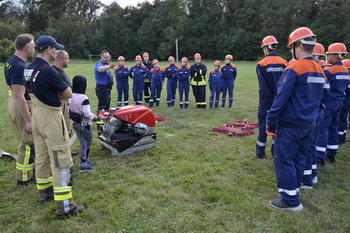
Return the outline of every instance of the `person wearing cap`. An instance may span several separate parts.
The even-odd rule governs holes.
[[[142,64],[142,59],[140,55],[137,55],[135,58],[136,63],[135,65],[131,67],[129,74],[130,74],[130,78],[133,79],[133,93],[134,101],[136,105],[142,105],[142,101],[144,88],[144,79],[148,78],[150,74],[150,72],[147,67]]]
[[[148,77],[144,79],[144,99],[146,103],[149,103],[150,98],[151,86],[150,78]],[[152,63],[149,59],[149,54],[146,52],[144,52],[143,55],[143,60],[142,62],[144,66],[146,66],[149,71],[153,68],[153,64]]]
[[[315,126],[312,132],[311,136],[310,145],[308,151],[308,155],[306,158],[306,162],[304,171],[303,175],[301,189],[312,189],[314,184],[318,183],[317,172],[317,156],[316,145],[315,140],[320,128],[320,124],[324,117],[325,100],[326,100],[328,95],[330,86],[327,79],[323,87],[324,89],[322,95],[321,102],[319,107],[317,116],[315,120]],[[320,63],[323,61],[322,58],[326,55],[325,50],[322,44],[316,42],[313,52],[313,56],[316,62],[322,67]]]
[[[18,158],[16,162],[16,167],[17,185],[22,185],[35,184],[35,180],[33,172],[35,156],[34,144],[32,134],[32,115],[31,117],[32,107],[31,100],[26,89],[26,84],[23,75],[27,59],[33,56],[34,50],[34,37],[30,34],[20,34],[15,40],[15,53],[5,64],[4,71],[6,82],[9,88],[8,110],[8,114],[15,133],[19,142],[17,152],[18,150]]]
[[[69,53],[63,50],[58,50],[57,57],[53,66],[60,75],[61,78],[66,82],[69,87],[72,87],[72,83],[68,76],[64,71],[64,69],[68,67],[68,65],[70,62]],[[69,135],[71,135],[72,129],[72,122],[70,118],[69,117],[69,110],[68,101],[61,100],[61,106],[63,114],[67,127],[67,129],[69,133]]]
[[[345,143],[346,139],[347,130],[348,122],[349,117],[348,117],[350,109],[350,83],[349,81],[348,87],[345,92],[346,94],[346,96],[343,102],[343,105],[340,113],[339,122],[338,132],[339,136],[339,144]],[[349,75],[350,73],[350,59],[346,59],[342,61],[343,65],[347,68]]]
[[[214,70],[210,72],[208,83],[209,83],[210,93],[210,100],[209,107],[212,108],[213,108],[214,104],[214,96],[215,98],[215,108],[218,108],[220,95],[222,87],[223,81],[223,74],[220,70],[220,60],[219,62],[218,60],[214,62]]]
[[[167,98],[166,100],[168,107],[172,107],[175,105],[176,91],[178,79],[178,68],[175,64],[175,60],[174,57],[170,56],[168,59],[169,65],[166,66],[164,73],[164,77],[168,79],[167,82]]]
[[[345,96],[345,92],[348,87],[350,78],[347,70],[344,66],[342,62],[343,57],[347,54],[347,47],[342,43],[333,43],[328,48],[327,53],[327,61],[332,65],[324,71],[327,78],[330,84],[330,91],[325,101],[324,118],[320,124],[320,128],[316,140],[316,146],[318,163],[324,167],[326,158],[331,163],[336,162],[336,155],[339,145],[339,137],[338,130],[340,113]]]
[[[233,56],[231,55],[226,55],[225,58],[225,65],[222,66],[221,71],[223,75],[223,79],[222,96],[222,106],[220,107],[225,107],[226,99],[226,95],[228,91],[229,99],[229,108],[231,108],[233,103],[233,96],[234,82],[236,78],[237,74],[237,70],[235,66],[231,63],[233,59]]]
[[[113,77],[109,69],[113,68],[116,66],[114,64],[110,64],[110,60],[111,58],[109,52],[105,50],[103,50],[100,54],[100,61],[97,62],[94,69],[94,73],[96,84],[95,92],[97,97],[98,97],[98,107],[97,112],[99,112],[103,110],[108,110],[110,107],[111,96],[111,92],[113,84]]]
[[[201,62],[201,55],[198,53],[194,54],[195,64],[191,65],[190,70],[190,85],[192,86],[193,94],[195,98],[196,104],[196,108],[199,108],[206,109],[206,83],[207,85],[206,77],[207,67],[203,64]]]
[[[183,109],[185,106],[185,109],[187,109],[189,104],[189,87],[190,67],[186,64],[188,64],[188,59],[185,57],[181,58],[182,66],[179,66],[178,69],[178,77],[179,97],[179,103],[180,109]],[[183,103],[183,95],[185,100]]]
[[[159,106],[160,104],[161,93],[164,80],[164,79],[163,75],[164,71],[163,69],[159,67],[159,61],[156,59],[155,58],[152,62],[154,69],[153,67],[150,71],[151,89],[151,97],[149,101],[149,106],[152,107],[153,107],[154,102],[156,102],[156,106]]]
[[[122,98],[124,92],[124,104],[125,106],[128,105],[129,91],[129,82],[128,84],[129,71],[128,67],[124,65],[125,59],[123,56],[120,56],[119,55],[118,60],[119,65],[115,66],[115,72],[114,70],[116,77],[116,86],[118,94],[117,105],[118,107],[122,106]]]
[[[323,91],[323,87],[326,82],[323,71],[313,58],[312,54],[315,44],[316,37],[310,29],[305,27],[301,27],[293,31],[289,37],[288,47],[291,48],[293,56],[297,61],[286,68],[278,82],[277,88],[277,92],[272,105],[268,112],[266,122],[268,135],[274,136],[274,162],[276,174],[278,191],[281,199],[270,200],[271,206],[279,209],[293,211],[300,211],[303,207],[299,198],[299,192],[312,132],[313,128],[320,104]]]
[[[256,69],[259,85],[259,97],[258,118],[259,132],[256,143],[256,151],[254,155],[259,159],[265,159],[266,152],[265,151],[267,138],[266,129],[266,120],[267,112],[270,108],[277,93],[277,84],[283,72],[287,65],[287,61],[277,55],[276,51],[278,42],[274,36],[266,36],[262,41],[261,45],[265,58],[258,62]],[[273,146],[270,151],[273,152]]]
[[[54,199],[56,204],[56,217],[59,218],[70,215],[75,215],[79,212],[82,212],[84,208],[81,204],[77,206],[74,202],[72,193],[73,179],[73,160],[71,156],[71,149],[69,143],[69,138],[67,129],[61,109],[61,100],[67,100],[72,97],[72,90],[62,79],[57,71],[48,63],[55,60],[57,56],[57,50],[61,50],[65,47],[60,44],[51,36],[43,35],[38,38],[35,43],[35,48],[37,52],[37,56],[34,60],[24,71],[24,76],[27,83],[28,92],[32,94],[33,110],[32,122],[34,143],[36,152],[36,179],[40,204]]]

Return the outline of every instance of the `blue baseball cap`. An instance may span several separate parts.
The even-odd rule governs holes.
[[[61,44],[57,43],[57,42],[53,37],[46,35],[41,35],[35,42],[35,43],[40,49],[44,50],[50,47],[54,47],[59,50],[65,49],[63,48],[65,47]]]

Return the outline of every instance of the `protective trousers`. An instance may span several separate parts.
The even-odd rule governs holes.
[[[308,155],[306,159],[306,163],[305,168],[303,175],[303,179],[302,182],[304,185],[311,186],[313,185],[313,178],[317,177],[317,158],[316,145],[315,141],[320,129],[320,125],[323,120],[324,116],[324,111],[323,109],[319,109],[318,115],[315,122],[315,128],[314,128],[311,136],[310,145],[308,151]]]
[[[189,93],[189,81],[185,80],[187,81],[179,81],[179,102],[180,108],[183,108],[184,104],[186,109],[187,107],[188,109]],[[185,102],[183,102],[183,96],[185,96]]]
[[[105,110],[109,110],[110,106],[111,96],[111,92],[112,86],[110,85],[102,85],[96,84],[95,92],[97,97],[98,97],[98,111],[100,111],[103,109]]]
[[[219,100],[222,87],[220,86],[212,86],[210,92],[211,92],[210,95],[210,100],[209,107],[212,108],[214,104],[214,96],[215,98],[215,107],[218,107],[219,103]]]
[[[193,94],[195,98],[196,104],[196,108],[199,108],[206,109],[206,85],[197,86],[193,85],[192,86]]]
[[[300,202],[299,197],[299,192],[306,161],[311,135],[313,129],[298,129],[292,128],[282,127],[276,131],[277,136],[274,143],[274,162],[275,166],[278,190],[283,202],[288,205],[292,207],[299,206]]]
[[[149,80],[147,81],[145,81],[144,86],[144,94],[145,102],[148,103],[149,103],[150,97],[151,88],[151,84]]]
[[[267,112],[271,107],[272,106],[274,97],[272,96],[260,96],[259,99],[258,116],[258,120],[259,132],[256,144],[256,156],[262,158],[260,157],[264,157],[266,153],[265,152],[267,138],[266,129],[266,122]]]
[[[177,81],[176,79],[168,79],[167,82],[167,97],[166,101],[169,107],[170,106],[174,106],[175,102],[176,95]]]
[[[153,102],[155,101],[157,106],[159,106],[160,102],[161,93],[162,89],[162,83],[152,83],[151,88],[151,97],[149,102],[151,107],[152,105],[153,107]]]
[[[339,137],[339,143],[345,143],[346,136],[346,132],[348,121],[348,116],[350,108],[350,96],[348,92],[344,101],[340,112],[339,123],[338,131]]]
[[[144,82],[135,83],[134,81],[133,86],[133,95],[134,101],[136,105],[142,105],[142,101],[144,88]]]
[[[316,140],[317,159],[325,160],[326,156],[326,150],[327,152],[327,156],[331,158],[335,158],[338,147],[338,128],[340,111],[342,106],[342,101],[337,100],[333,100],[328,102],[324,111],[324,118],[320,124],[320,128]]]
[[[33,105],[33,116],[32,120],[33,124],[33,135],[36,153],[36,176],[38,193],[40,202],[44,202],[52,199],[52,193],[56,204],[56,214],[64,214],[68,212],[76,206],[73,200],[72,192],[73,178],[73,160],[72,160],[68,134],[64,119],[60,107],[52,107],[45,104],[40,101],[35,97],[32,97]]]
[[[232,107],[233,101],[233,94],[234,84],[234,80],[232,79],[230,80],[223,80],[222,95],[222,107],[225,107],[226,99],[226,95],[228,90],[229,100],[229,107]]]
[[[117,86],[118,97],[117,104],[119,108],[121,106],[123,102],[122,101],[122,96],[124,93],[124,104],[125,106],[128,105],[129,91],[129,87],[128,80],[124,80],[126,81],[117,81],[116,88]]]
[[[10,122],[11,122],[16,135],[19,142],[18,151],[18,159],[16,163],[16,172],[18,183],[26,184],[30,180],[33,178],[33,172],[35,157],[34,143],[32,134],[28,134],[26,131],[26,123],[18,109],[18,107],[12,94],[10,95],[8,101],[8,113],[10,118]],[[27,101],[28,106],[31,113],[32,107],[31,101]]]
[[[63,102],[61,99],[61,105],[62,111],[64,118],[67,128],[67,129],[69,136],[71,136],[72,128],[72,121],[69,116],[69,108],[68,101],[64,100]]]

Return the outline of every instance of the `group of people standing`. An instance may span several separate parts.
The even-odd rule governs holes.
[[[181,66],[175,65],[175,60],[173,56],[168,57],[169,64],[164,69],[160,68],[158,59],[150,61],[148,52],[143,53],[143,56],[137,55],[135,59],[136,64],[129,68],[124,65],[126,59],[122,56],[118,57],[118,65],[110,64],[110,54],[105,50],[100,53],[101,60],[97,62],[94,69],[96,84],[96,94],[98,98],[98,111],[110,108],[111,92],[114,81],[112,73],[109,69],[114,69],[116,80],[116,86],[118,94],[117,102],[117,106],[129,105],[129,85],[128,81],[129,77],[134,80],[132,88],[134,101],[135,104],[139,105],[143,104],[143,94],[144,96],[144,101],[151,107],[160,105],[161,94],[164,80],[167,79],[167,87],[166,85],[167,95],[166,102],[168,107],[175,107],[176,91],[178,87],[179,95],[179,106],[181,109],[189,107],[189,87],[192,86],[193,94],[195,98],[196,108],[206,109],[206,87],[209,83],[211,93],[210,98],[210,108],[214,107],[214,99],[216,96],[215,103],[215,107],[219,106],[220,93],[222,92],[222,103],[221,107],[225,107],[227,91],[229,97],[228,106],[231,108],[233,104],[233,98],[234,82],[237,75],[237,68],[232,64],[233,56],[228,54],[225,58],[225,64],[220,69],[220,61],[214,62],[214,70],[210,73],[208,82],[206,76],[207,72],[207,68],[201,61],[202,57],[198,52],[194,56],[194,64],[188,67],[188,60],[185,56],[181,60]]]
[[[288,45],[294,58],[288,63],[276,54],[277,44],[276,37],[268,36],[263,39],[261,46],[266,57],[259,62],[256,69],[259,82],[259,108],[258,112],[259,126],[259,134],[257,139],[255,156],[259,159],[266,160],[265,151],[267,135],[273,136],[273,143],[271,149],[275,166],[278,190],[281,198],[269,202],[274,207],[286,210],[297,211],[303,208],[299,198],[300,189],[312,189],[314,184],[318,182],[317,165],[324,166],[326,160],[331,163],[335,163],[337,150],[339,146],[339,140],[344,143],[345,139],[350,102],[349,83],[350,60],[342,60],[347,53],[347,47],[342,43],[331,44],[326,53],[322,44],[316,42],[316,37],[308,27],[301,27],[292,32],[289,37]],[[320,60],[327,55],[328,68],[322,69],[325,62]]]

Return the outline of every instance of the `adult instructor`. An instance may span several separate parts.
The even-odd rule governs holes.
[[[67,215],[74,215],[78,212],[82,212],[84,207],[78,206],[74,203],[72,194],[73,178],[73,163],[66,124],[61,109],[61,104],[60,99],[64,101],[72,97],[72,93],[71,89],[62,79],[57,71],[48,64],[56,59],[58,49],[64,49],[63,45],[57,43],[55,39],[50,36],[44,35],[37,38],[35,48],[37,52],[37,56],[34,60],[24,71],[24,75],[33,104],[33,113],[32,120],[33,136],[36,153],[36,178],[39,197],[39,202],[44,203],[54,199],[56,204],[56,217],[60,218]]]
[[[113,77],[109,69],[115,67],[115,65],[113,64],[109,64],[111,58],[109,52],[105,50],[103,50],[100,54],[100,61],[97,62],[94,69],[94,72],[96,83],[95,93],[98,98],[98,107],[97,112],[101,111],[102,109],[107,110],[110,108],[111,94],[111,92],[113,84]]]

